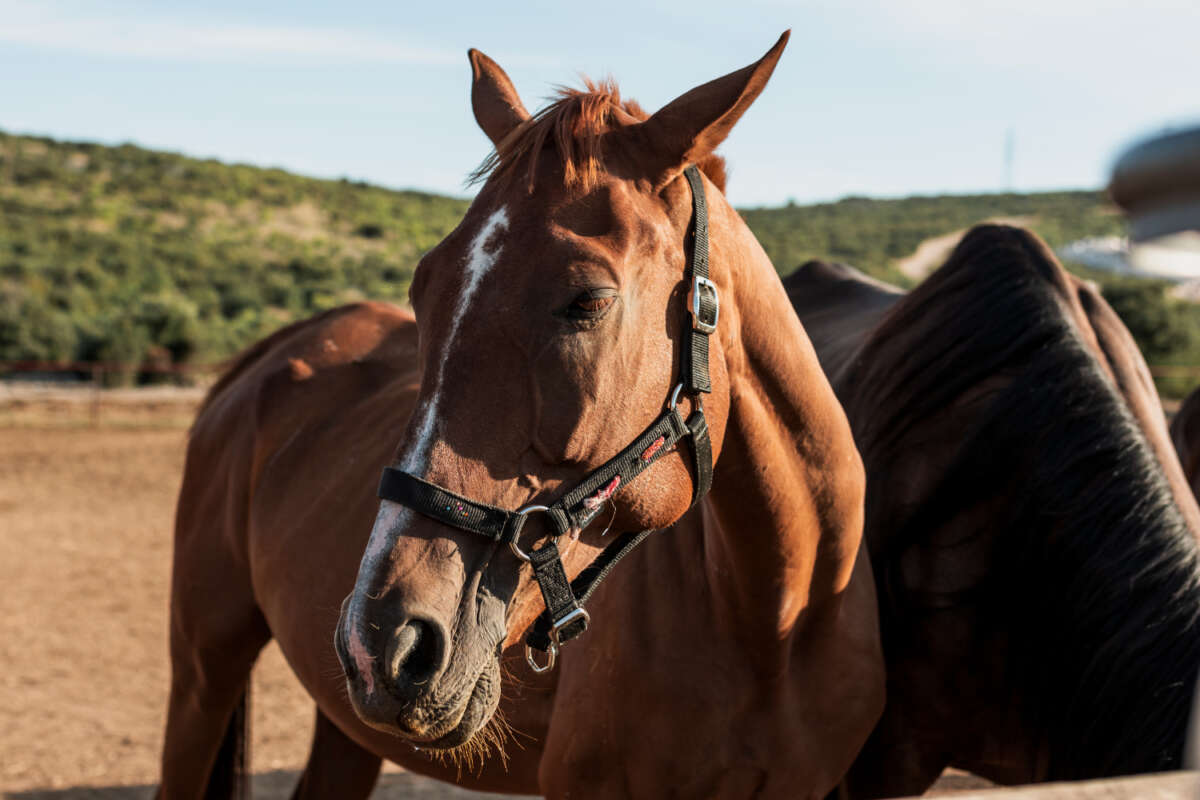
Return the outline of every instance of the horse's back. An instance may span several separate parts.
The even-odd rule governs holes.
[[[229,427],[244,428],[250,423],[258,435],[278,422],[274,415],[301,395],[310,395],[313,387],[340,392],[340,384],[357,371],[359,381],[363,376],[391,380],[407,378],[416,382],[416,327],[411,313],[386,303],[366,302],[336,308],[282,328],[245,351],[231,364],[206,397],[192,429],[192,440],[214,435],[229,435]]]
[[[872,278],[854,268],[842,263],[810,260],[782,280],[788,296],[816,351],[823,370],[832,378],[861,343],[863,336],[872,329],[889,309],[904,296],[900,289]]]

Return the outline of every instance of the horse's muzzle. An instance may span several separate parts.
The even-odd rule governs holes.
[[[430,747],[447,747],[456,745],[470,736],[487,721],[498,697],[498,669],[485,668],[467,680],[462,675],[451,681],[446,674],[449,661],[447,650],[448,637],[442,625],[428,617],[397,614],[400,624],[385,624],[384,616],[377,614],[373,621],[365,622],[354,611],[354,605],[348,597],[343,606],[334,637],[334,647],[346,677],[349,697],[356,713],[367,725]]]

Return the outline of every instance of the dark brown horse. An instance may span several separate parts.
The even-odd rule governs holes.
[[[1176,413],[1170,424],[1170,434],[1187,480],[1194,495],[1200,498],[1200,387],[1187,396]]]
[[[246,678],[261,647],[273,636],[318,706],[313,748],[298,797],[367,797],[384,757],[416,771],[479,788],[568,796],[822,797],[840,781],[881,712],[883,680],[873,581],[861,544],[863,473],[848,424],[769,260],[722,194],[723,170],[713,151],[763,88],[783,48],[786,36],[758,63],[690,91],[650,117],[606,86],[570,93],[531,118],[500,67],[472,50],[474,112],[497,151],[484,170],[485,183],[459,227],[421,261],[410,293],[417,317],[383,304],[352,305],[287,328],[248,351],[214,388],[193,429],[178,511],[172,605],[172,686],[163,759],[162,797],[222,796],[234,790]],[[521,640],[544,604],[517,551],[432,518],[441,511],[374,499],[379,469],[388,463],[455,494],[446,506],[547,504],[628,445],[660,414],[709,321],[716,327],[706,340],[711,389],[703,401],[715,467],[711,492],[688,512],[699,475],[686,442],[672,452],[652,442],[640,455],[650,466],[638,477],[596,494],[597,521],[558,539],[567,573],[575,576],[618,532],[662,528],[619,564],[587,604],[592,626],[559,655],[557,669],[537,675],[527,665]],[[721,312],[686,313],[699,213],[692,204],[701,191],[707,200],[711,279]],[[549,548],[541,516],[521,533],[520,548]],[[685,390],[679,407],[698,411],[701,394]],[[699,164],[705,175],[682,176],[688,164]]]
[[[920,794],[948,765],[966,769],[1001,783],[1018,783],[1156,771],[1179,767],[1194,681],[1200,667],[1200,569],[1197,553],[1198,511],[1173,452],[1151,377],[1128,332],[1095,289],[1067,274],[1037,237],[1013,228],[986,225],[968,233],[943,267],[908,295],[839,265],[810,262],[784,281],[850,420],[868,475],[865,532],[876,577],[888,679],[888,707],[846,781],[856,798]]]

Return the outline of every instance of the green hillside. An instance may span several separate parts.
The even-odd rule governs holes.
[[[106,147],[0,134],[0,361],[17,359],[137,362],[147,359],[179,361],[221,359],[290,319],[364,297],[403,300],[417,259],[455,227],[467,207],[466,201],[413,192],[392,191],[359,183],[304,178],[279,170],[225,164],[127,146]]]
[[[1100,192],[1074,192],[918,197],[891,199],[848,198],[832,203],[778,208],[746,209],[741,212],[780,271],[785,272],[813,257],[848,262],[874,275],[908,287],[914,281],[898,272],[893,262],[912,254],[924,240],[965,228],[988,219],[1004,219],[1033,229],[1053,247],[1086,237],[1124,233],[1123,219]]]
[[[113,147],[0,134],[0,361],[96,361],[132,364],[209,363],[222,359],[286,322],[341,303],[366,298],[403,301],[418,257],[445,236],[464,214],[468,201],[414,192],[389,190],[362,183],[305,178],[279,170],[201,160],[129,146]],[[881,199],[850,198],[833,203],[742,211],[781,273],[812,257],[847,261],[879,277],[907,286],[914,281],[897,270],[896,260],[911,254],[922,241],[992,218],[1016,218],[1056,245],[1086,236],[1121,233],[1122,220],[1096,191]],[[1200,363],[1200,312],[1167,299],[1163,283],[1100,276],[1107,292],[1155,363]]]

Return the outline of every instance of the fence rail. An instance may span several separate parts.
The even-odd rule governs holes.
[[[218,372],[224,367],[224,363],[198,364],[170,364],[111,362],[61,362],[28,360],[8,361],[0,360],[0,375],[15,373],[41,373],[86,374],[92,375],[108,373],[128,374],[137,373],[192,375],[212,374]]]
[[[0,426],[37,427],[180,427],[190,423],[209,383],[223,370],[223,364],[133,364],[118,362],[51,362],[27,360],[23,361],[0,361]],[[133,377],[155,376],[152,386],[119,386]]]

